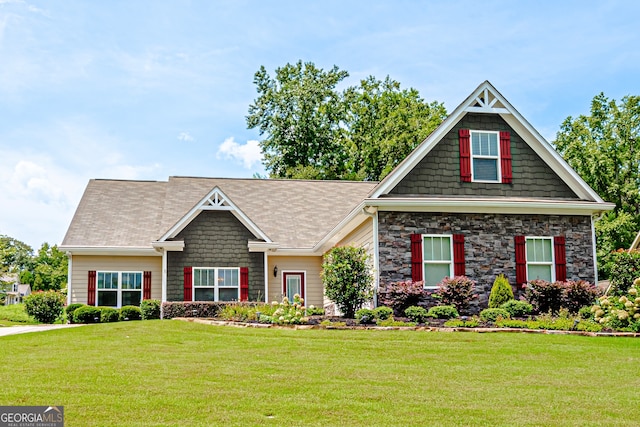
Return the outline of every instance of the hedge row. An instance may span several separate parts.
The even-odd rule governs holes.
[[[210,318],[217,317],[218,313],[227,305],[244,305],[253,306],[261,303],[255,302],[232,302],[163,302],[161,308],[161,319],[170,319],[178,317]]]

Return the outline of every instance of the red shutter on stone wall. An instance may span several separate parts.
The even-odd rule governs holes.
[[[192,267],[184,267],[184,301],[192,301],[193,299],[192,289],[193,289],[192,271]]]
[[[87,304],[90,306],[95,306],[96,302],[96,271],[89,271],[88,274],[88,293]]]
[[[555,265],[556,281],[566,281],[566,259],[565,236],[554,236],[554,251]]]
[[[500,149],[501,165],[502,183],[512,183],[512,163],[511,148],[510,133],[507,131],[500,131]]]
[[[412,275],[412,279],[414,282],[423,281],[423,270],[422,247],[422,234],[411,234],[411,255]]]
[[[471,167],[470,144],[470,133],[469,129],[459,129],[459,145],[460,167],[460,176],[461,182],[471,182]]]
[[[464,235],[460,234],[453,234],[453,243],[454,265],[454,276],[460,276],[465,275],[465,263],[464,240]]]
[[[248,267],[240,267],[240,301],[248,301],[249,297],[249,281],[248,277],[249,273]]]
[[[527,279],[526,258],[526,249],[525,236],[514,236],[515,248],[516,272],[516,284],[519,286],[526,283]]]
[[[143,276],[143,300],[151,299],[151,271],[144,271]]]

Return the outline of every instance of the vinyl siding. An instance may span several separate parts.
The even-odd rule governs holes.
[[[373,218],[367,218],[364,222],[341,240],[336,246],[344,246],[348,245],[365,248],[366,251],[369,257],[369,261],[373,262],[373,253],[374,249],[373,244]]]
[[[151,271],[151,278],[152,282],[151,299],[161,299],[162,293],[162,257],[118,256],[90,256],[72,255],[72,262],[71,293],[71,303],[87,303],[88,297],[87,293],[88,283],[88,272],[92,270],[99,271]]]
[[[320,307],[323,305],[323,287],[320,275],[321,271],[322,257],[295,257],[269,256],[268,261],[268,290],[269,288],[268,302],[281,301],[283,297],[283,277],[282,272],[287,271],[306,272],[306,305],[314,305]],[[278,266],[278,272],[275,278],[273,272],[275,266]]]

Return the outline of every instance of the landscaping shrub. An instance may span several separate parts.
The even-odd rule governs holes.
[[[218,317],[217,316],[221,308],[231,303],[221,302],[163,302],[161,306],[161,319],[170,319],[178,317],[187,317],[210,318]]]
[[[508,311],[504,309],[500,308],[488,308],[480,311],[480,320],[487,322],[495,322],[499,319],[509,319],[510,315]]]
[[[557,313],[563,305],[564,299],[564,288],[562,282],[550,282],[543,280],[534,280],[527,283],[525,290],[524,299],[533,306],[533,311],[536,313],[546,313],[548,312]]]
[[[119,319],[120,314],[119,310],[111,307],[98,307],[101,313],[100,318],[100,322],[103,323],[117,322]]]
[[[502,274],[495,279],[489,297],[488,308],[498,308],[507,302],[514,299],[514,296],[512,288],[507,278]]]
[[[408,307],[418,305],[427,294],[424,288],[424,281],[418,281],[416,282],[409,280],[407,281],[394,282],[381,285],[378,291],[378,303],[393,309],[395,315],[402,315]]]
[[[592,306],[584,306],[579,310],[578,315],[581,319],[587,320],[591,320],[594,318],[594,314],[591,310]]]
[[[420,323],[425,323],[428,317],[428,312],[425,308],[417,306],[411,306],[406,309],[405,312],[406,317],[415,322]]]
[[[577,281],[568,281],[564,282],[564,297],[562,307],[568,309],[572,314],[578,313],[580,309],[586,306],[590,307],[601,294],[600,290],[594,285],[586,281],[579,280]]]
[[[130,305],[128,306],[123,306],[120,310],[120,320],[132,320],[130,321],[137,320],[141,320],[141,311],[139,307]]]
[[[390,307],[382,306],[374,309],[373,312],[374,315],[377,320],[385,320],[389,318],[393,315],[393,311]]]
[[[326,296],[337,305],[339,309],[346,317],[353,318],[356,311],[373,297],[373,279],[367,261],[368,256],[364,248],[349,246],[333,247],[324,255],[321,274]]]
[[[608,327],[614,330],[640,332],[640,280],[637,280],[627,291],[625,295],[620,296],[616,295],[607,295],[600,297],[592,307],[591,310],[594,315],[594,320],[603,326]]]
[[[622,250],[622,249],[615,252],[613,258],[613,263],[610,276],[611,287],[609,292],[615,295],[621,296],[625,294],[629,288],[633,285],[635,279],[640,277],[640,251],[636,250],[630,251]]]
[[[140,308],[141,312],[142,320],[160,319],[160,308],[161,304],[160,300],[154,299],[149,299],[141,301]]]
[[[316,307],[313,305],[311,305],[307,307],[307,314],[308,316],[319,315],[321,316],[325,314],[324,312],[324,308],[320,307]]]
[[[514,300],[510,300],[498,307],[505,310],[510,314],[510,317],[525,317],[532,313],[533,308],[531,304],[530,304],[525,301]]]
[[[465,320],[459,319],[455,319],[449,320],[444,323],[444,326],[448,327],[459,328],[473,328],[479,326],[479,322],[477,318],[473,318]]]
[[[444,305],[438,306],[431,307],[428,311],[427,315],[432,318],[443,319],[449,319],[459,317],[459,314],[455,306],[451,305]]]
[[[69,323],[75,323],[74,319],[73,314],[76,309],[81,307],[85,305],[86,304],[78,303],[73,303],[69,305],[65,308],[65,310],[66,316]]]
[[[359,324],[371,324],[375,323],[375,315],[373,310],[366,308],[362,308],[357,311],[355,317]]]
[[[272,314],[264,314],[259,317],[259,321],[262,323],[283,324],[298,324],[307,323],[308,319],[305,314],[305,308],[303,304],[304,300],[297,294],[295,294],[292,303],[285,296],[281,303],[274,301],[271,305]]]
[[[465,276],[456,276],[452,278],[446,277],[438,284],[438,289],[432,296],[440,300],[443,306],[453,305],[460,312],[466,311],[470,304],[470,301],[478,297],[474,294],[475,282],[467,277]]]
[[[379,326],[386,327],[412,327],[417,325],[413,322],[407,322],[395,320],[392,315],[391,317],[390,317],[386,319],[377,321],[377,325]]]
[[[65,298],[60,292],[54,291],[37,291],[39,292],[34,292],[24,298],[25,309],[27,313],[41,323],[53,323],[62,316],[65,302]]]
[[[78,308],[73,312],[74,316],[74,323],[85,323],[83,324],[92,323],[99,323],[101,318],[101,310],[97,307],[85,305]]]

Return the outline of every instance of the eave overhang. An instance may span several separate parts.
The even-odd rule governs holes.
[[[125,247],[115,246],[60,246],[58,249],[72,255],[99,256],[161,256],[161,254],[152,247],[133,247],[129,246]]]
[[[164,250],[171,251],[178,251],[183,252],[185,244],[181,239],[180,241],[156,241],[152,242],[152,246],[155,250],[160,251]]]

